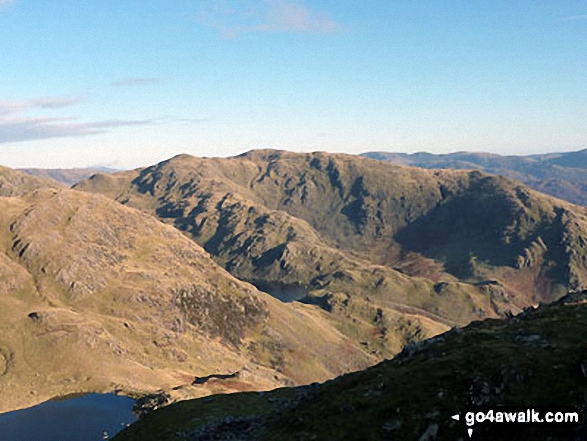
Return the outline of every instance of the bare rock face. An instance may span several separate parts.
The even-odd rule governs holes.
[[[8,372],[8,368],[9,362],[11,355],[6,348],[0,348],[0,377],[4,376]]]

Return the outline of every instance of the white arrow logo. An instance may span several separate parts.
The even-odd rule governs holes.
[[[452,419],[458,421],[460,420],[460,415],[458,414],[456,414],[451,416]],[[468,429],[468,434],[470,438],[472,437],[473,429],[471,428]]]
[[[462,418],[461,417],[458,413],[455,415],[451,416],[452,419],[456,421],[458,421]],[[467,432],[469,433],[469,437],[470,439],[473,435],[473,429],[467,429]]]

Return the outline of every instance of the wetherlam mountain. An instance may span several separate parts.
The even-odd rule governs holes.
[[[76,185],[75,190],[102,194],[127,206],[134,207],[175,227],[205,249],[215,261],[235,277],[268,292],[298,292],[301,302],[320,306],[341,333],[364,346],[365,351],[381,360],[399,352],[404,346],[474,320],[515,314],[528,306],[556,300],[570,290],[587,289],[587,209],[544,195],[508,178],[467,170],[428,170],[348,155],[320,153],[304,154],[267,150],[254,151],[232,158],[196,158],[185,154],[144,169],[95,176]]]
[[[46,187],[48,181],[3,168],[0,175],[0,189],[5,196],[0,197],[0,391],[0,412],[26,407],[53,397],[82,392],[120,391],[134,396],[167,389],[174,399],[234,391],[258,390],[323,380],[373,364],[376,358],[368,353],[357,342],[346,337],[331,324],[325,311],[309,305],[283,303],[232,276],[212,260],[207,252],[172,226],[165,225],[153,217],[99,195],[66,189]],[[226,374],[229,378],[220,384],[194,384],[194,378]]]
[[[576,204],[587,205],[587,149],[577,151],[537,155],[519,156],[503,156],[495,154],[471,152],[460,152],[437,155],[423,152],[410,154],[387,152],[367,152],[362,155],[374,159],[385,160],[400,165],[414,166],[431,169],[447,168],[452,169],[477,169],[493,174],[502,175],[520,181],[537,190],[571,202]]]

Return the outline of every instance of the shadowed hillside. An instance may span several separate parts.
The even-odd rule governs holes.
[[[587,408],[585,341],[587,330],[587,292],[570,295],[554,304],[527,311],[509,320],[488,319],[408,347],[395,358],[361,372],[349,374],[323,384],[261,393],[234,394],[178,403],[148,415],[116,436],[116,441],[153,440],[169,441],[222,439],[241,440],[423,440],[449,441],[469,439],[464,413],[467,408],[474,411],[499,405],[513,405],[536,409],[569,406],[583,418]],[[474,440],[584,440],[587,433],[585,422],[564,432],[554,430],[553,424],[540,426],[491,424],[483,426],[475,425],[472,436]],[[458,422],[450,417],[460,413]]]
[[[502,156],[494,154],[465,152],[437,155],[426,153],[409,154],[386,152],[369,152],[361,155],[374,159],[384,160],[400,165],[416,166],[431,169],[478,169],[492,174],[501,175],[518,180],[537,190],[577,204],[587,205],[587,148],[581,151],[540,155],[520,156]]]
[[[381,358],[397,352],[406,344],[478,318],[502,316],[538,302],[556,299],[569,289],[581,289],[587,285],[587,219],[585,209],[545,196],[509,179],[469,171],[429,170],[398,166],[354,156],[321,153],[299,154],[277,151],[253,151],[230,159],[204,159],[183,155],[141,170],[96,176],[79,184],[76,189],[102,193],[122,203],[141,209],[178,228],[203,247],[232,274],[268,290],[275,284],[302,287],[309,293],[302,301],[319,305],[329,313],[341,331]]]
[[[164,389],[169,390],[173,399],[225,391],[256,390],[321,380],[371,365],[376,360],[330,325],[326,313],[317,308],[299,304],[286,305],[236,279],[214,263],[203,249],[172,227],[163,224],[154,218],[100,196],[71,190],[46,189],[35,190],[23,197],[0,197],[0,397],[0,412],[27,406],[49,398],[75,392],[119,390],[139,394]],[[237,373],[226,380],[192,385],[196,376]]]

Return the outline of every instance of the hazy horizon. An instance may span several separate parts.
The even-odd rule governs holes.
[[[122,171],[151,166],[156,163],[146,163],[131,167],[119,167],[100,164],[91,164],[80,166],[74,166],[70,167],[66,166],[45,167],[27,166],[17,166],[12,168],[19,169],[46,169],[50,170],[55,169],[91,169],[117,171]],[[177,153],[163,159],[159,162],[167,160],[179,155],[187,154],[194,156],[210,158],[217,157],[232,157],[241,155],[253,150],[280,150],[293,152],[297,152],[293,150],[275,148],[266,148],[262,149],[251,149],[233,154],[214,156],[216,155],[196,154],[184,152]],[[482,151],[473,152],[471,153],[503,156],[538,156],[543,154],[572,153],[587,150],[587,147],[575,150],[554,151],[536,154],[530,153],[524,155],[508,154],[504,154]],[[430,154],[430,152],[424,151],[405,152],[390,150],[370,150],[351,154],[362,155],[368,153],[387,153],[413,155],[424,154]],[[472,151],[460,150],[439,153],[435,153],[435,155],[449,155],[463,153],[470,153]],[[312,153],[316,152],[333,153],[339,153],[322,150],[307,150],[309,151],[299,153]],[[342,154],[347,152],[338,152]],[[6,166],[4,163],[0,165]]]
[[[587,8],[583,2],[518,1],[374,2],[365,5],[350,1],[316,0],[220,0],[161,2],[97,2],[0,0],[0,56],[7,61],[0,71],[0,164],[12,167],[70,168],[97,165],[126,169],[155,163],[181,153],[203,156],[232,156],[252,149],[271,148],[303,152],[324,151],[356,154],[371,151],[448,153],[458,151],[488,152],[510,156],[578,150],[587,147],[587,86],[584,81],[587,53]]]

